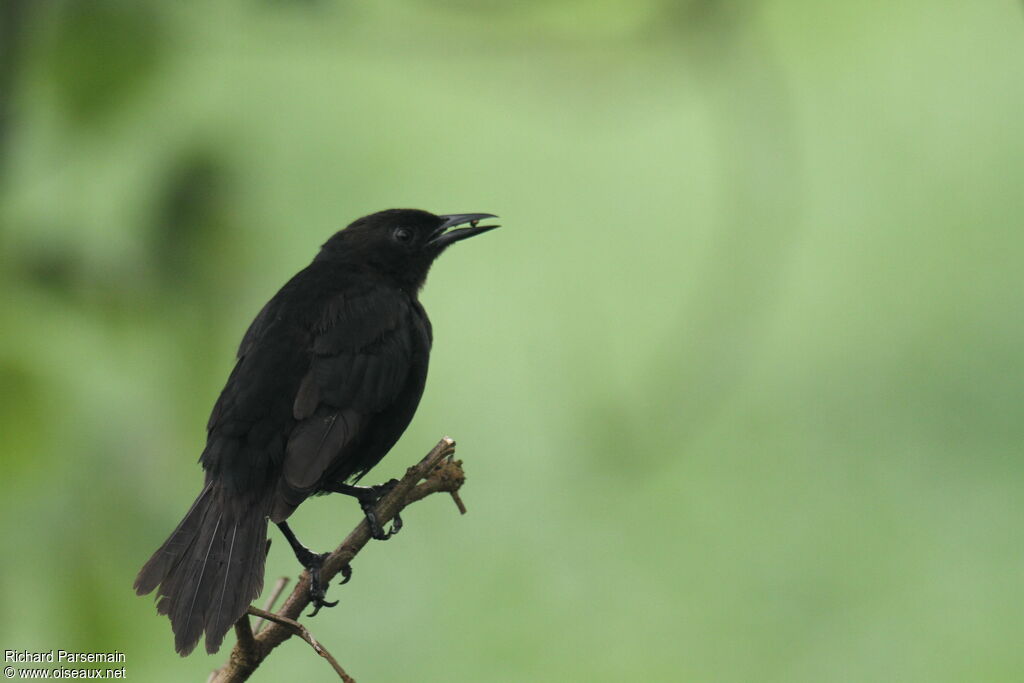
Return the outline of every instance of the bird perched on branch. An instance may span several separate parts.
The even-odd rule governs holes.
[[[265,305],[243,336],[235,365],[213,409],[207,425],[207,443],[200,460],[205,471],[205,485],[181,522],[140,571],[134,585],[139,596],[157,590],[157,611],[170,617],[177,652],[187,656],[205,631],[206,651],[217,652],[226,633],[262,590],[268,520],[277,524],[311,578],[310,597],[316,609],[335,604],[326,601],[319,570],[327,553],[317,554],[300,544],[285,520],[307,497],[333,491],[355,497],[363,508],[374,539],[387,539],[402,526],[397,516],[390,531],[384,531],[373,513],[376,503],[394,482],[372,488],[353,485],[385,456],[407,427],[419,403],[425,383],[432,338],[430,322],[417,296],[435,259],[451,244],[498,227],[477,225],[492,214],[435,215],[421,210],[393,209],[362,217],[328,239],[310,265],[298,273]]]

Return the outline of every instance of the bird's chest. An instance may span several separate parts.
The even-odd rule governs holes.
[[[419,302],[415,301],[410,313],[410,322],[408,328],[410,354],[408,370],[402,390],[398,392],[393,403],[382,417],[382,421],[399,429],[395,441],[411,420],[423,394],[428,373],[430,352],[432,344],[432,328],[428,317]]]
[[[432,339],[430,321],[417,301],[412,322],[409,328],[410,343],[412,351],[402,387],[391,402],[368,420],[368,427],[351,464],[353,472],[364,472],[376,465],[395,444],[409,425],[421,400],[426,383]]]

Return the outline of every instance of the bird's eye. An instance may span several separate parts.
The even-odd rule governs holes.
[[[411,240],[413,235],[412,231],[407,228],[398,227],[400,228],[395,228],[392,234],[394,240],[402,243],[406,243]]]

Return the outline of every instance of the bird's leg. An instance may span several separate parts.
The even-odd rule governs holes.
[[[387,531],[384,530],[378,520],[375,509],[378,502],[398,484],[398,480],[392,479],[383,484],[369,487],[350,485],[342,483],[333,484],[329,490],[338,493],[355,497],[358,501],[368,522],[372,538],[379,540],[386,540],[398,533],[403,524],[399,514],[395,514],[391,529]]]
[[[309,597],[314,606],[314,610],[307,616],[315,616],[322,607],[332,607],[337,605],[338,601],[329,602],[325,600],[326,585],[321,579],[321,568],[329,553],[316,554],[299,542],[294,533],[286,522],[277,522],[278,526],[288,541],[297,559],[310,575]],[[343,579],[339,585],[343,585],[350,580],[352,572],[350,565],[345,565],[342,569]]]

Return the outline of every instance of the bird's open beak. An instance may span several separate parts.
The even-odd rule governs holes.
[[[427,244],[432,247],[443,248],[453,243],[494,229],[501,226],[497,225],[477,226],[478,221],[490,218],[498,218],[494,214],[476,213],[474,214],[455,214],[438,216],[444,221],[438,228],[431,239]],[[470,227],[447,231],[450,227],[470,223]]]

